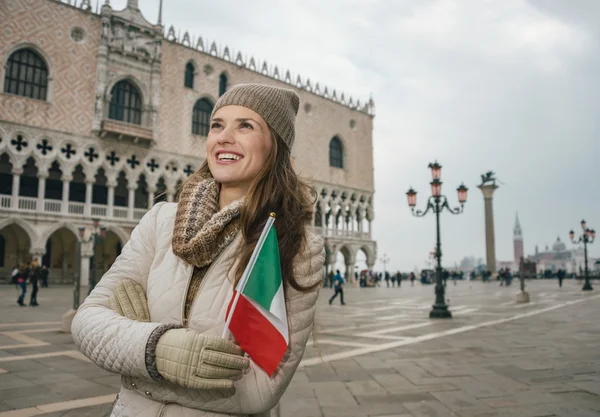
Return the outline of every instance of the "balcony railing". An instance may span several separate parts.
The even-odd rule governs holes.
[[[26,197],[19,197],[18,202],[18,208],[19,210],[28,211],[36,211],[37,205],[37,200],[36,198]]]
[[[128,215],[128,208],[124,207],[114,207],[113,210],[113,217],[116,218],[123,219],[127,219]]]
[[[144,216],[147,211],[147,209],[141,209],[137,208],[135,209],[134,210],[134,218],[135,220],[139,220]]]
[[[19,196],[16,201],[17,207],[13,209],[13,196],[1,194],[0,197],[0,210],[26,212],[67,215],[77,217],[82,217],[86,216],[86,203],[68,201],[66,208],[66,212],[63,211],[63,200],[44,199],[40,201],[36,198]],[[116,219],[134,221],[139,221],[148,210],[143,208],[135,208],[133,211],[133,216],[129,218],[129,211],[128,207],[124,207],[116,206],[112,208],[112,214],[109,210],[107,205],[99,204],[91,204],[89,208],[89,217],[93,218]]]
[[[70,202],[69,201],[68,208],[68,213],[74,215],[84,215],[85,205],[84,203]]]
[[[91,207],[91,213],[92,217],[106,217],[107,215],[108,207],[105,205],[96,204],[92,204]]]
[[[313,227],[313,231],[318,234],[324,237],[335,237],[355,239],[367,240],[371,239],[369,232],[355,231],[339,229],[334,229],[322,227]]]
[[[3,208],[10,209],[11,205],[11,196],[4,195],[0,195],[0,208]]]

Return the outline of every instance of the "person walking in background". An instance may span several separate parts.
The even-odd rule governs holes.
[[[44,288],[48,288],[49,271],[46,265],[43,265],[41,271],[41,277],[40,275],[41,283],[41,287]]]
[[[18,290],[19,286],[17,282],[17,277],[19,273],[19,266],[17,265],[15,265],[11,271],[11,283],[12,285],[13,283]]]
[[[29,281],[32,286],[32,290],[30,298],[30,303],[28,304],[32,307],[40,306],[37,302],[38,284],[42,274],[42,270],[37,259],[34,259],[31,264],[29,271]]]
[[[561,269],[559,269],[557,273],[558,283],[559,281],[559,287],[562,287],[563,280],[565,277],[565,271]]]
[[[396,274],[396,276],[397,286],[400,287],[401,285],[402,276],[399,270]]]
[[[409,277],[411,284],[411,286],[414,286],[414,282],[416,278],[414,272],[411,272]]]
[[[19,286],[21,290],[21,294],[18,298],[17,302],[21,307],[25,306],[24,300],[26,293],[27,289],[27,285],[28,269],[26,264],[21,264],[18,272],[16,276],[16,282],[18,286]]]
[[[344,283],[344,279],[341,275],[339,270],[336,270],[336,274],[333,279],[334,291],[335,291],[333,296],[329,299],[329,304],[331,305],[333,301],[337,296],[338,294],[340,295],[341,305],[345,305],[344,298],[343,287]]]

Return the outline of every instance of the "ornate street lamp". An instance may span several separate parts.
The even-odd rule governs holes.
[[[96,247],[98,243],[100,243],[105,236],[107,231],[107,227],[100,226],[100,220],[94,217],[92,227],[88,238],[85,237],[86,227],[78,227],[79,235],[76,247],[76,264],[79,264],[81,257],[81,245],[93,242],[93,253],[90,264],[90,268],[92,272],[92,276],[90,288],[90,293],[96,283],[95,277],[96,269]],[[73,309],[76,311],[80,304],[80,268],[76,267],[76,272],[74,275],[74,286]]]
[[[582,220],[580,224],[582,229],[582,235],[575,239],[575,233],[572,229],[569,233],[569,237],[572,242],[576,244],[583,242],[584,246],[584,256],[585,270],[584,275],[585,279],[585,283],[582,290],[587,291],[594,290],[590,282],[589,277],[588,261],[587,252],[587,245],[593,243],[595,239],[595,230],[587,228],[586,220]]]
[[[419,210],[415,210],[417,192],[411,187],[407,193],[408,204],[411,209],[412,214],[416,217],[424,217],[430,210],[434,212],[436,216],[436,234],[437,240],[435,252],[435,256],[437,260],[436,273],[436,284],[435,288],[436,300],[430,312],[430,318],[451,318],[452,316],[445,301],[445,289],[442,282],[441,251],[440,228],[440,215],[444,209],[455,215],[462,213],[467,199],[468,188],[462,183],[457,189],[460,207],[451,208],[446,197],[442,193],[441,169],[442,167],[437,161],[428,165],[431,170],[432,180],[430,184],[432,193],[427,202],[427,207],[425,211]]]

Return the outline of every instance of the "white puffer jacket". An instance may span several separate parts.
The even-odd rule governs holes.
[[[287,353],[272,378],[253,363],[248,373],[235,384],[235,390],[198,390],[188,389],[163,381],[153,380],[148,374],[145,361],[146,342],[153,330],[162,324],[181,324],[183,319],[183,306],[193,266],[174,255],[171,244],[176,208],[175,203],[161,203],[154,206],[142,219],[120,255],[79,309],[72,323],[72,334],[77,347],[93,362],[107,371],[122,375],[123,384],[111,417],[207,417],[214,416],[267,414],[276,405],[290,382],[301,359],[312,328],[319,288],[304,294],[288,287],[286,304],[290,331],[290,342]],[[207,272],[190,311],[188,327],[203,333],[220,336],[224,328],[226,308],[233,292],[232,277],[228,272],[236,247],[242,242],[240,233],[214,262]],[[119,281],[125,278],[133,279],[145,288],[151,319],[150,323],[137,322],[121,316],[109,308],[109,299]],[[309,286],[321,281],[324,255],[322,238],[309,232],[305,252],[295,263],[296,278],[301,285]]]

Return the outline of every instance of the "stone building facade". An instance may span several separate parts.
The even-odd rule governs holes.
[[[353,271],[357,252],[363,250],[370,268],[376,261],[376,245],[371,236],[374,184],[372,126],[375,108],[372,99],[361,103],[302,77],[224,47],[165,28],[160,20],[154,25],[141,14],[137,0],[129,0],[125,10],[113,10],[108,1],[94,11],[89,0],[5,0],[0,3],[2,41],[0,45],[0,261],[0,278],[5,278],[13,265],[37,257],[50,267],[53,281],[69,281],[77,264],[73,249],[78,238],[88,242],[92,232],[105,231],[104,237],[81,247],[81,273],[87,281],[91,257],[99,275],[112,264],[140,218],[156,201],[173,201],[177,188],[204,160],[208,116],[219,95],[235,84],[250,82],[265,83],[294,89],[302,99],[297,121],[297,138],[292,154],[295,170],[317,190],[319,198],[314,208],[314,230],[326,238],[333,263],[338,251],[343,254],[348,271]]]

